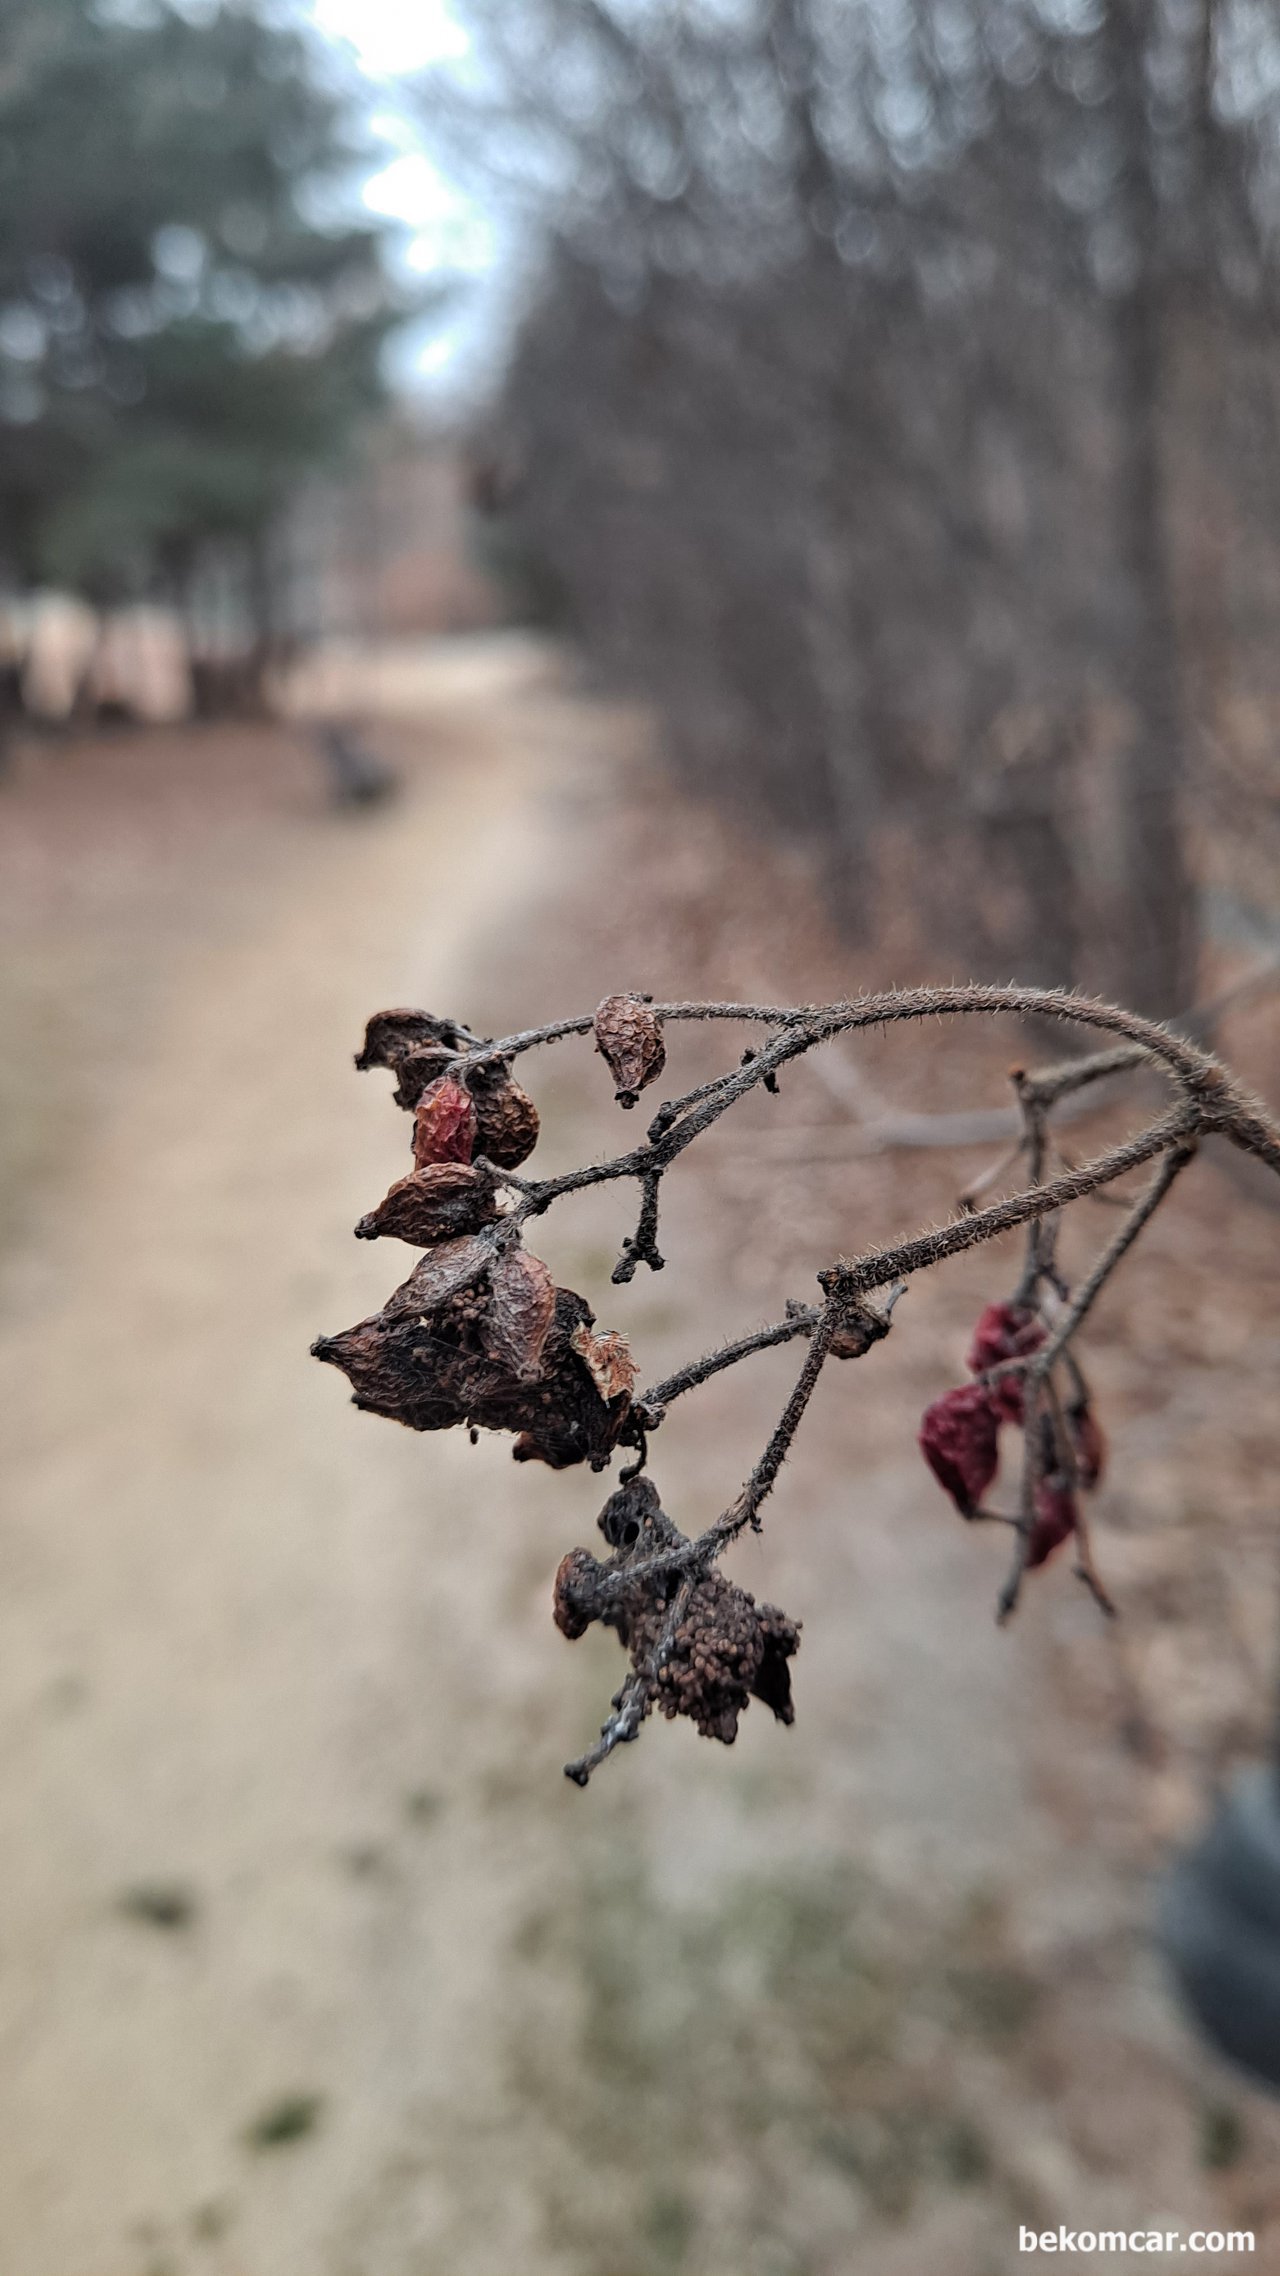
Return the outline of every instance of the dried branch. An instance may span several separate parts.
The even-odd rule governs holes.
[[[717,1568],[730,1544],[759,1522],[828,1360],[860,1358],[889,1332],[894,1305],[912,1276],[1020,1227],[1027,1231],[1024,1264],[1010,1299],[987,1306],[974,1332],[969,1381],[933,1403],[920,1430],[925,1457],[967,1520],[999,1520],[1013,1527],[1016,1550],[997,1610],[1007,1620],[1028,1576],[1072,1539],[1079,1576],[1108,1611],[1079,1498],[1100,1478],[1104,1447],[1072,1343],[1093,1306],[1205,1137],[1215,1135],[1280,1172],[1280,1123],[1196,1042],[1126,1011],[1057,990],[973,985],[890,991],[827,1006],[655,1003],[641,996],[608,997],[597,1013],[483,1041],[457,1023],[403,1010],[375,1016],[358,1062],[395,1068],[397,1100],[415,1110],[415,1169],[359,1227],[364,1237],[405,1237],[428,1253],[378,1316],[314,1348],[349,1374],[358,1404],[425,1430],[465,1425],[513,1431],[517,1458],[606,1468],[616,1448],[636,1454],[599,1520],[615,1554],[602,1565],[582,1549],[566,1557],[557,1580],[556,1619],[569,1636],[602,1619],[631,1652],[632,1665],[594,1746],[566,1769],[580,1785],[615,1748],[634,1739],[651,1708],[691,1715],[706,1734],[730,1739],[750,1695],[791,1720],[788,1660],[799,1642],[795,1624],[734,1588]],[[953,1219],[820,1272],[821,1304],[788,1303],[783,1319],[727,1342],[640,1391],[626,1339],[597,1331],[590,1308],[523,1248],[525,1228],[567,1195],[631,1178],[639,1185],[639,1217],[612,1277],[622,1287],[642,1263],[661,1270],[657,1233],[662,1181],[691,1144],[794,1059],[870,1027],[994,1012],[1080,1024],[1117,1039],[1089,1056],[1014,1074],[1017,1146],[970,1187]],[[625,1107],[663,1071],[665,1026],[676,1021],[747,1023],[769,1031],[724,1072],[660,1104],[642,1142],[614,1158],[539,1180],[516,1175],[537,1137],[537,1109],[511,1077],[512,1061],[542,1045],[593,1034]],[[695,1538],[683,1535],[662,1510],[645,1470],[650,1442],[674,1402],[743,1359],[802,1337],[809,1347],[785,1408],[736,1498]],[[1054,1129],[1095,1085],[1146,1068],[1172,1085],[1170,1104],[1142,1128],[1077,1164],[1060,1157]],[[1155,1173],[1073,1296],[1056,1259],[1061,1214],[1151,1162]],[[1016,1517],[988,1506],[1002,1429],[1022,1430],[1022,1480]],[[977,1197],[1018,1161],[1026,1161],[1025,1184],[981,1208]],[[990,1119],[951,1117],[949,1129],[990,1131]],[[866,1088],[844,1062],[839,1088]]]

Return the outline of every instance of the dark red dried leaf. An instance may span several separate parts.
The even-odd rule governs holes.
[[[1043,1344],[1047,1332],[1031,1307],[1004,1302],[987,1305],[975,1325],[966,1362],[976,1374],[1009,1359],[1028,1356]],[[998,1375],[988,1389],[1001,1419],[1021,1424],[1025,1413],[1024,1384],[1021,1374]]]
[[[594,1025],[596,1044],[614,1077],[616,1101],[624,1107],[634,1107],[641,1091],[660,1075],[665,1065],[665,1046],[661,1026],[651,1008],[634,995],[619,994],[604,999],[596,1011]]]
[[[1000,1413],[988,1389],[972,1383],[949,1391],[924,1412],[918,1440],[930,1468],[963,1515],[971,1517],[997,1472]]]
[[[975,1325],[966,1363],[977,1374],[1005,1359],[1028,1356],[1044,1343],[1046,1331],[1032,1308],[1005,1302],[989,1304],[980,1315]]]
[[[476,1110],[470,1091],[452,1075],[445,1075],[432,1082],[423,1093],[415,1109],[413,1143],[415,1164],[420,1168],[445,1162],[471,1163],[477,1124]]]

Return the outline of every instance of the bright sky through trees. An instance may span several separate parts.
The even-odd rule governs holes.
[[[374,212],[404,222],[412,234],[405,256],[410,268],[423,275],[443,270],[477,279],[492,274],[498,259],[493,227],[471,198],[441,172],[425,149],[409,108],[399,100],[399,83],[431,65],[465,57],[469,38],[446,0],[308,0],[307,11],[322,34],[349,47],[371,87],[370,127],[388,157],[363,188],[364,203]],[[396,374],[405,384],[458,386],[489,335],[493,312],[488,294],[467,294],[453,315],[414,333]]]

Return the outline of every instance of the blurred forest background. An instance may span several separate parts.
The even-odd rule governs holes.
[[[1275,1658],[1274,1212],[1198,1162],[1093,1326],[1100,1408],[1115,1442],[1098,1549],[1125,1616],[1107,1629],[1050,1574],[1007,1638],[990,1632],[993,1565],[931,1487],[912,1442],[1000,1268],[987,1251],[913,1293],[867,1380],[822,1402],[739,1577],[806,1620],[794,1733],[746,1727],[731,1755],[664,1726],[577,1797],[558,1774],[594,1729],[613,1663],[552,1634],[549,1580],[568,1539],[593,1540],[596,1489],[352,1415],[306,1348],[386,1295],[349,1228],[404,1162],[391,1108],[348,1064],[371,1009],[416,999],[494,1033],[580,1010],[612,988],[792,1002],[950,974],[1080,985],[1195,1024],[1274,1100],[1280,927],[1280,20],[1273,0],[4,0],[0,13],[0,1742],[0,2263],[18,2276],[847,2276],[1012,2276],[1018,2222],[1223,2224],[1279,2233],[1280,2120],[1192,2042],[1149,1949],[1151,1882],[1225,1768],[1261,1743]],[[807,1294],[829,1256],[948,1214],[1002,1126],[1011,1035],[982,1024],[912,1056],[882,1037],[787,1081],[784,1116],[716,1139],[672,1208],[671,1270],[619,1293],[607,1196],[550,1259],[655,1373]],[[662,1446],[663,1488],[705,1522],[754,1458],[773,1357]],[[548,1169],[617,1147],[607,1088],[564,1047],[535,1072]],[[712,1068],[689,1035],[674,1087]]]
[[[652,705],[686,779],[821,847],[833,906],[851,942],[871,937],[887,846],[907,847],[892,884],[926,908],[940,948],[969,969],[1083,981],[1164,1013],[1190,1003],[1205,905],[1241,925],[1268,917],[1280,441],[1276,352],[1280,207],[1280,35],[1267,0],[936,0],[459,4],[463,57],[405,80],[395,99],[425,148],[505,224],[511,244],[487,365],[434,439],[389,404],[384,346],[395,325],[468,289],[459,277],[395,274],[388,225],[360,209],[353,186],[371,147],[356,85],[295,11],[12,0],[5,22],[0,342],[0,567],[14,599],[54,586],[106,611],[158,601],[180,622],[198,710],[259,700],[264,673],[318,633],[531,616],[570,634],[607,684]],[[414,523],[454,564],[413,580]],[[378,511],[374,456],[401,518]]]

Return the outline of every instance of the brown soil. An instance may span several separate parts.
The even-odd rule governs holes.
[[[1014,1256],[987,1250],[910,1291],[888,1343],[831,1377],[737,1578],[805,1622],[792,1731],[754,1707],[731,1751],[657,1724],[578,1794],[559,1769],[591,1736],[622,1669],[608,1637],[567,1646],[549,1622],[550,1579],[564,1547],[592,1541],[602,1481],[512,1466],[505,1442],[418,1438],[353,1411],[306,1345],[377,1306],[410,1252],[352,1243],[349,1229],[407,1163],[407,1123],[349,1059],[370,1008],[418,1000],[493,1030],[583,1007],[615,987],[800,1001],[922,971],[907,938],[856,962],[826,934],[803,863],[674,798],[648,768],[636,723],[572,696],[537,655],[499,643],[416,683],[414,716],[369,731],[405,775],[398,803],[354,818],[330,812],[302,730],[140,735],[30,750],[2,795],[5,1272],[0,1307],[5,1512],[0,1600],[0,2266],[14,2276],[840,2276],[1002,2276],[1018,2267],[1017,2226],[1254,2226],[1261,2233],[1280,2211],[1277,2116],[1203,2056],[1177,2020],[1148,1940],[1152,1873],[1264,1715],[1273,1623],[1273,1261],[1280,1223],[1196,1164],[1089,1337],[1115,1460],[1099,1505],[1099,1552],[1125,1616],[1108,1629],[1064,1571],[1049,1568],[1006,1635],[990,1621],[1004,1550],[953,1516],[914,1453],[915,1418],[956,1372],[972,1312],[1009,1283]],[[538,1245],[655,1372],[811,1290],[824,1259],[945,1214],[982,1155],[842,1158],[848,1111],[807,1068],[696,1150],[669,1188],[663,1276],[609,1288],[629,1202],[614,1191],[564,1205]],[[797,1357],[764,1357],[675,1411],[653,1452],[667,1507],[688,1526],[720,1508],[753,1460]],[[986,1030],[861,1047],[858,1075],[902,1105],[994,1105],[1018,1039]],[[530,1065],[551,1166],[630,1139],[598,1059],[567,1043]],[[709,1037],[678,1038],[669,1086],[714,1063]],[[1259,1065],[1272,1024],[1258,1008],[1231,1039]],[[1115,1222],[1097,1208],[1073,1236],[1077,1258]]]

